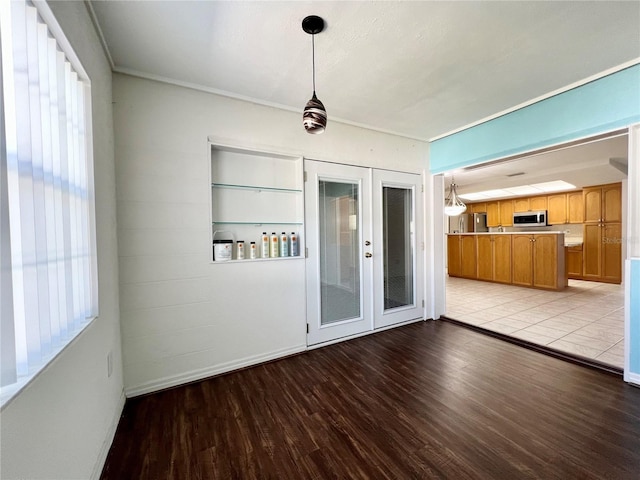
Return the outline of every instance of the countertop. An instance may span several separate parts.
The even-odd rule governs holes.
[[[527,234],[543,234],[566,235],[565,232],[559,231],[521,231],[516,232],[510,231],[512,232],[476,232],[454,233],[447,233],[447,235],[504,235]],[[582,238],[578,237],[564,237],[564,247],[571,247],[578,246],[583,244]]]

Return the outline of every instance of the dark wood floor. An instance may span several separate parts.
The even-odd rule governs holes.
[[[501,341],[447,322],[422,322],[349,341],[220,377],[128,401],[102,474],[102,479],[328,479],[332,478],[393,479],[443,478],[460,479],[640,479],[640,389],[627,385],[617,376],[582,367]]]

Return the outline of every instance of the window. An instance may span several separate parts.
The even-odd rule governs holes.
[[[23,0],[0,1],[0,35],[2,58],[2,77],[0,126],[2,130],[0,192],[1,288],[0,335],[2,406],[14,395],[85,328],[97,314],[97,281],[90,96],[89,79],[45,2],[30,3]]]

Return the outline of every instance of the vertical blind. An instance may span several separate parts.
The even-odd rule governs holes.
[[[2,335],[2,386],[11,385],[35,374],[97,315],[97,289],[93,182],[89,82],[65,38],[60,39],[61,30],[50,14],[46,23],[41,14],[43,6],[21,1],[0,1],[0,35],[2,54],[2,96],[3,116],[2,175],[0,184],[2,231],[1,331]]]

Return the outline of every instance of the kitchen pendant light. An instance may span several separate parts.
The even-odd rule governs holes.
[[[452,179],[449,191],[447,198],[446,196],[444,211],[446,215],[451,216],[457,216],[461,214],[466,211],[467,207],[460,199],[458,196],[456,188],[457,186],[454,182],[453,176]]]
[[[324,20],[318,16],[312,15],[304,18],[302,22],[302,29],[312,36],[312,62],[313,84],[313,93],[312,97],[306,104],[303,114],[303,125],[307,132],[311,134],[318,134],[323,133],[326,127],[327,119],[327,115],[326,110],[322,102],[317,98],[315,90],[315,45],[314,40],[315,34],[322,32],[324,28]]]

